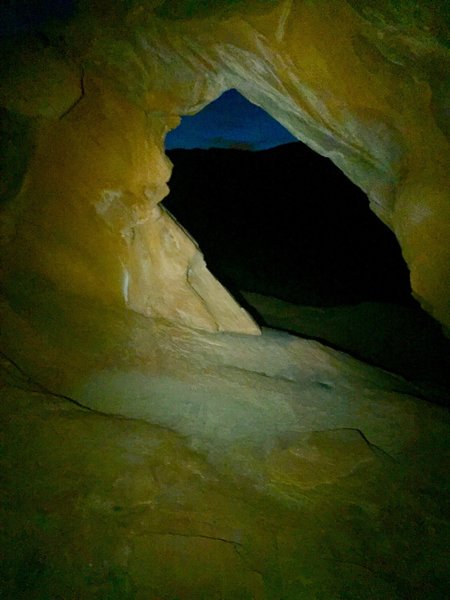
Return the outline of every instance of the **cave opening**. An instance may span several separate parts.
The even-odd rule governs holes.
[[[252,104],[234,90],[230,90],[192,117],[183,117],[181,125],[166,137],[166,152],[174,166],[169,186],[171,192],[162,204],[192,236],[204,254],[208,268],[259,323],[316,339],[380,366],[407,376],[449,384],[444,362],[450,357],[448,345],[437,324],[423,312],[411,294],[408,269],[395,236],[370,209],[367,195],[355,185],[328,159],[321,156],[296,139],[262,109]]]
[[[166,151],[174,165],[169,194],[163,204],[197,241],[211,270],[235,294],[244,291],[256,292],[298,304],[321,307],[372,302],[391,302],[412,306],[408,269],[395,236],[370,210],[367,196],[328,159],[319,155],[289,133],[277,122],[234,90],[230,90],[193,117],[184,117],[181,125],[166,137]]]

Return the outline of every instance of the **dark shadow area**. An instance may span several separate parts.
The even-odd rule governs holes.
[[[450,344],[442,334],[439,325],[422,311],[411,295],[408,270],[395,236],[369,209],[367,197],[329,160],[320,156],[299,142],[257,152],[233,149],[173,150],[167,152],[174,165],[170,186],[171,192],[163,204],[197,241],[212,272],[250,311],[260,323],[323,341],[378,366],[398,373],[419,384],[435,388],[434,398],[445,403],[450,385],[447,366],[450,362]]]
[[[201,150],[171,150],[168,154],[175,166],[170,184],[171,194],[163,203],[198,241],[214,274],[234,291],[244,289],[277,297],[293,303],[320,306],[330,306],[368,301],[391,301],[412,305],[408,271],[395,237],[369,209],[366,195],[349,181],[331,161],[320,156],[300,142],[258,152],[219,149]]]

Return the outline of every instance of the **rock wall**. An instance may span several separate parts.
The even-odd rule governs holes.
[[[196,243],[157,205],[166,194],[171,165],[164,155],[164,137],[183,114],[194,114],[223,91],[233,87],[260,106],[311,147],[330,158],[369,195],[373,209],[397,235],[410,270],[413,294],[444,327],[450,325],[449,295],[449,143],[444,74],[450,60],[445,44],[445,2],[419,3],[415,13],[406,2],[400,7],[390,2],[355,3],[332,0],[314,2],[253,0],[249,2],[79,2],[73,15],[64,22],[50,22],[36,31],[3,40],[0,97],[4,138],[2,161],[6,173],[1,188],[1,284],[8,302],[22,303],[16,281],[41,279],[63,291],[199,329],[259,333],[255,324],[208,272]]]

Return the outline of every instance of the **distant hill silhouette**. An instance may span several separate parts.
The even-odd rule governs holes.
[[[175,165],[170,183],[171,193],[163,203],[199,243],[211,271],[233,292],[244,289],[276,297],[299,304],[326,306],[371,301],[387,301],[407,304],[412,302],[407,268],[395,237],[368,208],[368,198],[331,161],[317,154],[301,143],[294,143],[259,152],[230,149],[191,150],[172,150],[167,154]]]

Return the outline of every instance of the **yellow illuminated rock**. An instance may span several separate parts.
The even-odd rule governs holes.
[[[314,342],[258,327],[208,270],[197,244],[159,203],[169,193],[171,165],[164,153],[164,137],[184,115],[196,113],[226,90],[234,87],[322,155],[330,157],[369,196],[373,210],[395,232],[411,272],[412,292],[443,327],[450,327],[450,239],[447,3],[338,0],[129,0],[79,0],[71,17],[1,39],[0,311],[2,466],[1,588],[6,598],[161,599],[379,599],[444,598],[448,591],[447,505],[449,426],[446,409],[428,402],[427,390]]]
[[[101,2],[83,3],[78,14],[61,31],[49,30],[48,48],[30,41],[18,54],[14,44],[5,44],[4,75],[0,88],[0,100],[7,111],[41,119],[26,122],[33,130],[33,149],[25,157],[27,175],[11,210],[3,208],[2,222],[20,219],[25,210],[29,229],[52,228],[52,236],[63,238],[64,272],[44,256],[54,256],[56,240],[49,240],[48,249],[39,237],[39,252],[21,224],[13,251],[40,255],[40,265],[28,265],[59,284],[118,302],[123,301],[133,309],[205,329],[257,332],[257,328],[205,271],[200,260],[193,260],[199,272],[187,277],[196,249],[167,217],[153,208],[166,195],[170,170],[163,149],[164,134],[178,123],[179,115],[195,113],[226,89],[234,87],[286,126],[295,135],[332,160],[369,195],[374,210],[396,233],[411,271],[412,292],[442,324],[449,326],[449,153],[445,86],[442,80],[450,61],[442,39],[445,33],[445,3],[421,4],[415,13],[407,7],[392,7],[390,2],[373,2],[364,9],[352,2],[259,1],[241,3],[135,2],[117,7]],[[1,262],[7,271],[18,269],[8,251]],[[71,247],[74,230],[77,248]],[[148,234],[152,240],[150,257]]]

